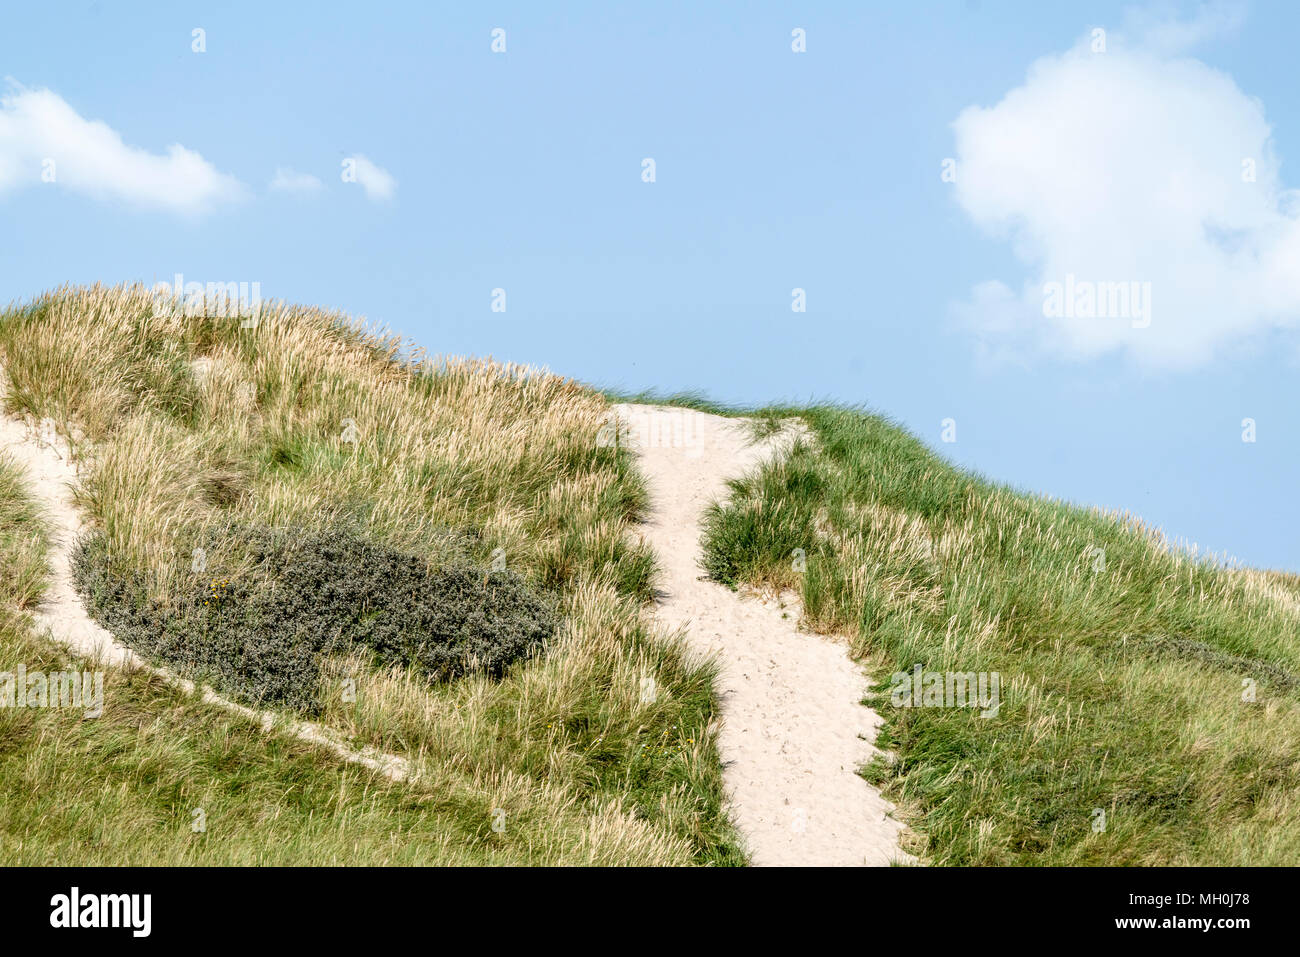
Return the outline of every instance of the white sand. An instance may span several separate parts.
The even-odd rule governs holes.
[[[27,473],[30,494],[42,511],[51,535],[50,575],[44,600],[33,616],[37,627],[81,657],[101,667],[131,669],[145,668],[187,691],[194,691],[194,684],[164,669],[144,666],[136,655],[88,616],[75,589],[70,564],[76,541],[85,528],[71,491],[77,482],[77,472],[67,446],[47,419],[34,428],[12,416],[0,414],[0,450]],[[336,731],[316,723],[302,721],[268,711],[262,712],[233,703],[205,687],[201,690],[203,700],[254,721],[268,731],[275,729],[330,750],[345,760],[367,766],[397,780],[406,779],[410,770],[404,759],[369,748],[358,750],[349,747]],[[8,392],[8,381],[0,370],[0,395]],[[104,701],[105,710],[112,707],[111,699]]]
[[[627,404],[615,407],[625,421],[649,487],[652,512],[644,534],[657,553],[662,571],[659,619],[672,628],[685,628],[690,645],[719,659],[722,717],[719,740],[732,816],[747,842],[754,865],[880,865],[916,862],[897,847],[902,825],[889,816],[893,806],[855,772],[877,752],[871,743],[882,719],[860,703],[868,688],[868,679],[840,642],[796,630],[801,608],[791,595],[778,599],[746,598],[704,579],[699,563],[702,512],[711,501],[725,497],[727,480],[744,474],[793,439],[794,431],[751,445],[742,422],[685,409]]]

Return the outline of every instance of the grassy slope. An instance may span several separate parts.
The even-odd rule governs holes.
[[[927,671],[1000,672],[1002,709],[992,720],[963,709],[893,707],[887,693],[872,702],[888,720],[881,745],[895,749],[897,762],[877,764],[864,772],[900,802],[931,862],[951,864],[1295,864],[1300,858],[1300,581],[1292,575],[1225,568],[1178,552],[1142,523],[1020,493],[952,467],[890,422],[858,411],[824,406],[800,410],[817,439],[733,485],[733,498],[710,514],[705,539],[708,570],[722,582],[796,588],[802,595],[808,628],[847,635],[884,678],[922,663]],[[1257,681],[1256,702],[1243,702],[1243,679]],[[794,549],[807,551],[806,573],[794,571]],[[1092,830],[1096,807],[1107,812],[1104,833]],[[763,416],[792,414],[789,408],[763,411]]]
[[[737,863],[743,860],[721,809],[721,779],[712,733],[712,674],[650,629],[643,607],[653,572],[653,558],[628,537],[645,498],[624,451],[596,445],[607,404],[599,395],[552,376],[490,363],[401,361],[397,342],[369,336],[334,314],[277,305],[251,330],[230,319],[188,318],[160,309],[140,289],[64,289],[0,317],[0,351],[12,382],[11,411],[55,420],[86,464],[84,503],[117,560],[149,575],[159,595],[188,581],[194,533],[233,520],[321,527],[344,521],[395,547],[437,557],[456,540],[480,563],[501,548],[510,567],[559,598],[568,624],[549,652],[497,681],[474,677],[432,688],[399,671],[363,673],[354,704],[332,694],[322,720],[367,743],[410,757],[419,773],[417,784],[393,785],[294,742],[262,734],[140,676],[109,675],[103,719],[47,709],[0,713],[0,857],[28,862],[249,862]],[[15,612],[7,615],[0,661],[34,663],[59,657]],[[20,537],[33,528],[9,473],[3,475],[10,533]],[[32,553],[3,548],[2,567],[31,569]],[[208,812],[208,833],[197,840],[188,827],[192,807]],[[657,700],[641,701],[641,678],[655,678]],[[506,810],[504,834],[491,832],[493,808]],[[357,442],[341,439],[348,418],[356,422]],[[193,371],[197,358],[212,360],[205,374]]]

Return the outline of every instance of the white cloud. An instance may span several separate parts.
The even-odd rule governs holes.
[[[993,236],[1008,239],[1027,270],[1018,290],[998,279],[981,282],[953,312],[993,354],[1025,356],[1043,351],[1080,359],[1118,351],[1151,365],[1193,367],[1225,349],[1253,342],[1268,332],[1300,326],[1300,191],[1283,190],[1262,103],[1240,91],[1230,76],[1175,52],[1231,26],[1230,12],[1215,8],[1196,21],[1180,24],[1143,23],[1135,41],[1110,35],[1105,53],[1093,53],[1091,34],[1069,51],[1034,62],[1024,82],[991,108],[969,107],[954,122],[957,161],[956,200],[973,221]],[[1150,283],[1149,326],[1139,317],[1095,318],[1045,316],[1045,286],[1070,283]],[[1244,160],[1253,162],[1254,182],[1243,181]]]
[[[282,167],[277,167],[275,175],[270,184],[271,190],[299,193],[309,193],[319,191],[323,186],[321,180],[312,174],[298,172],[290,168]]]
[[[203,156],[178,144],[169,147],[164,155],[125,145],[120,134],[102,122],[86,120],[58,95],[48,90],[31,90],[14,86],[0,100],[0,192],[43,183],[42,175],[53,176],[52,184],[99,198],[119,199],[133,204],[187,214],[196,214],[242,198],[246,192],[240,181],[215,169]]]
[[[396,179],[385,169],[377,165],[360,153],[346,158],[343,162],[343,170],[342,175],[345,182],[358,182],[363,188],[368,198],[372,200],[389,200],[393,195],[397,185]]]

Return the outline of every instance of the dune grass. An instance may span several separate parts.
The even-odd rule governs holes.
[[[887,720],[880,744],[895,754],[863,771],[895,800],[917,833],[915,848],[931,863],[969,865],[1042,864],[1297,864],[1300,852],[1300,581],[1292,575],[1228,567],[1176,547],[1138,520],[1023,494],[953,467],[888,420],[853,409],[819,405],[800,412],[816,437],[732,485],[732,497],[708,516],[705,538],[707,570],[719,582],[798,590],[809,630],[846,635],[882,681],[871,703]],[[900,707],[892,693],[891,676],[920,664],[926,673],[999,673],[1001,708],[993,718],[961,707]]]
[[[102,718],[67,709],[0,709],[0,861],[55,864],[475,864],[737,864],[745,859],[722,812],[711,672],[648,622],[654,558],[629,534],[647,503],[627,450],[595,440],[609,413],[604,395],[538,370],[483,361],[430,359],[331,312],[274,304],[251,329],[234,319],[187,316],[135,288],[63,289],[0,315],[0,357],[10,377],[9,412],[54,421],[83,467],[82,503],[113,559],[164,602],[194,588],[193,547],[237,526],[358,530],[385,546],[440,562],[506,567],[556,602],[564,623],[545,652],[506,671],[439,682],[359,657],[331,658],[321,676],[319,719],[361,744],[407,756],[416,775],[402,784],[214,708],[144,673],[107,673]],[[1024,494],[954,468],[888,421],[850,408],[744,409],[757,432],[799,414],[815,437],[732,485],[732,498],[710,512],[705,538],[707,571],[721,582],[798,590],[809,629],[845,635],[883,681],[873,704],[887,720],[880,743],[895,754],[863,771],[897,801],[924,859],[937,864],[1296,864],[1300,854],[1300,578],[1221,565],[1176,548],[1141,522]],[[45,577],[45,534],[13,468],[0,462],[0,669],[56,670],[71,663],[27,618]],[[919,664],[927,672],[1000,673],[1001,708],[989,719],[968,708],[894,706],[888,676]],[[736,414],[701,397],[617,396]]]
[[[722,807],[711,668],[688,656],[679,640],[656,633],[648,618],[654,558],[630,533],[645,505],[645,493],[626,450],[603,447],[595,440],[609,410],[600,394],[542,371],[484,361],[429,358],[338,314],[274,303],[253,327],[232,318],[192,316],[136,287],[63,288],[0,316],[0,353],[10,380],[9,412],[53,421],[82,467],[81,502],[112,561],[164,602],[193,591],[195,544],[238,525],[319,530],[347,526],[384,545],[428,560],[507,568],[556,601],[563,623],[543,654],[514,666],[501,678],[478,674],[440,683],[358,658],[331,661],[322,679],[320,720],[351,738],[410,759],[413,781],[398,785],[295,742],[263,734],[143,676],[108,675],[104,718],[85,721],[55,710],[15,711],[0,759],[0,791],[37,796],[4,805],[0,854],[59,863],[466,863],[737,864],[745,860]],[[59,654],[11,615],[6,654],[29,663]],[[188,827],[189,807],[200,804],[235,829],[197,849]]]

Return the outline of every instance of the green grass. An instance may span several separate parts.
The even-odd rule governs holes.
[[[817,405],[799,412],[813,434],[789,455],[732,484],[732,498],[709,513],[705,534],[706,568],[719,582],[798,590],[804,604],[804,625],[815,631],[846,635],[883,681],[871,703],[887,720],[879,743],[896,755],[864,771],[893,798],[917,833],[915,849],[936,864],[1294,864],[1300,861],[1300,580],[1291,575],[1231,568],[1172,547],[1156,532],[1133,519],[1034,497],[955,468],[886,419],[854,409]],[[929,672],[999,672],[1002,706],[996,718],[981,718],[969,708],[900,708],[891,701],[889,676],[919,663]],[[1242,700],[1245,679],[1257,682],[1255,703]],[[1094,830],[1096,808],[1106,812],[1105,831]],[[795,549],[806,553],[806,571],[796,570]]]
[[[655,572],[653,554],[632,535],[647,498],[628,452],[595,441],[609,408],[599,393],[534,369],[469,360],[427,359],[334,313],[273,303],[252,330],[234,320],[180,315],[136,287],[63,289],[0,315],[0,350],[11,383],[7,411],[54,422],[83,466],[79,500],[116,566],[161,606],[183,604],[198,585],[191,557],[195,543],[234,526],[358,530],[367,540],[428,561],[492,566],[495,560],[556,604],[563,623],[543,652],[496,675],[475,674],[434,683],[407,668],[354,658],[326,663],[316,718],[358,746],[373,746],[407,758],[416,776],[398,785],[283,736],[270,736],[149,678],[107,675],[105,717],[91,721],[54,709],[8,713],[0,756],[0,860],[54,863],[588,863],[668,865],[745,863],[735,833],[722,811],[722,781],[714,734],[714,671],[654,627],[648,602]],[[2,661],[54,661],[60,654],[11,615]],[[37,573],[4,554],[0,564],[14,581]],[[207,809],[207,836],[190,835],[191,810]],[[218,550],[210,561],[238,576],[238,556]],[[495,808],[505,810],[505,834],[490,830]],[[644,677],[654,678],[658,696],[641,700]],[[355,701],[339,693],[344,676],[355,680]]]

